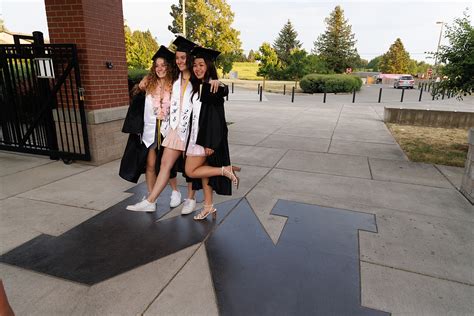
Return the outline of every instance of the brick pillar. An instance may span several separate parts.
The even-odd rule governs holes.
[[[51,43],[73,43],[77,45],[82,84],[85,91],[85,106],[87,113],[87,120],[92,159],[93,164],[102,164],[121,157],[123,150],[126,136],[120,132],[123,121],[129,102],[128,96],[127,69],[125,53],[124,30],[124,24],[121,0],[45,0],[49,34]],[[106,62],[110,62],[114,65],[112,69],[106,68]]]
[[[470,202],[474,204],[474,127],[469,130],[468,140],[469,148],[465,166],[465,170],[461,187],[461,191],[466,197]]]

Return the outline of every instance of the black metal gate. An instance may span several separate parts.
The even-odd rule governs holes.
[[[52,159],[61,159],[65,161],[78,160],[90,160],[90,154],[83,98],[76,47],[74,44],[44,44],[42,32],[34,32],[32,37],[26,36],[15,36],[15,45],[0,45],[0,149],[5,150],[47,155]],[[20,39],[34,39],[33,44],[20,44]]]

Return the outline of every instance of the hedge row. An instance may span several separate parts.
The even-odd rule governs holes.
[[[129,69],[128,72],[128,80],[129,90],[136,84],[138,84],[141,80],[148,72],[150,70],[142,69]]]
[[[314,74],[310,74],[303,77],[300,82],[300,86],[305,93],[320,93],[325,92],[329,93],[350,92],[354,90],[359,91],[362,85],[362,80],[358,77],[350,75],[341,74],[329,75]]]

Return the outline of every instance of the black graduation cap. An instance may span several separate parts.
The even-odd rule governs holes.
[[[158,58],[163,58],[168,61],[172,61],[175,57],[174,58],[174,53],[171,51],[166,47],[162,45],[161,45],[157,52],[153,55],[152,60],[154,61]]]
[[[176,51],[185,52],[191,52],[191,50],[198,44],[196,44],[193,42],[180,35],[179,34],[173,42],[173,44],[176,48]]]
[[[206,60],[208,60],[215,61],[220,54],[220,52],[218,51],[203,47],[197,46],[191,51],[191,55],[192,55],[196,58],[203,58]]]

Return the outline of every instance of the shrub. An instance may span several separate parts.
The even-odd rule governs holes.
[[[314,74],[310,74],[303,77],[300,82],[300,86],[305,93],[318,93],[325,92],[329,93],[350,92],[354,90],[359,91],[362,85],[362,81],[359,77],[348,75],[342,74],[328,75]]]
[[[134,85],[139,83],[143,77],[147,74],[149,70],[143,69],[129,69],[128,72],[128,86],[130,91],[131,89]]]

